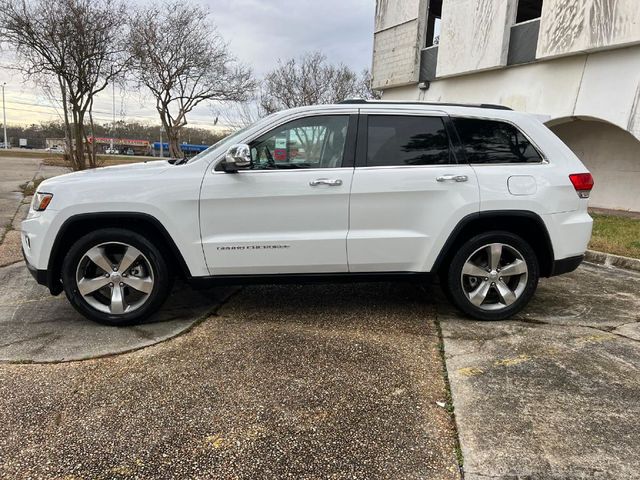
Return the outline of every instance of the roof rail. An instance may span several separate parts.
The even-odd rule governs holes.
[[[394,101],[374,100],[374,101],[363,99],[347,99],[338,103],[342,104],[381,104],[404,105],[414,105],[437,106],[460,107],[464,107],[481,108],[499,110],[506,110],[511,111],[511,108],[503,105],[491,104],[466,104],[454,103],[432,102],[404,101]]]

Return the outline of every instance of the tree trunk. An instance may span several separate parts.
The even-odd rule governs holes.
[[[78,111],[77,106],[72,105],[75,123],[74,121],[73,130],[74,134],[73,136],[75,143],[73,151],[74,151],[75,161],[76,165],[75,166],[77,170],[84,170],[86,167],[85,151],[84,132],[83,124],[84,118],[82,111]]]
[[[169,153],[171,158],[182,158],[183,154],[179,142],[179,131],[174,127],[166,127],[166,131],[168,142],[169,149]]]
[[[97,145],[95,132],[95,128],[92,111],[93,103],[93,97],[90,102],[88,111],[89,115],[90,135],[92,140],[90,143],[88,137],[85,136],[89,150],[89,168],[95,168],[98,166],[97,155]]]
[[[62,79],[58,78],[59,83],[62,95],[62,101],[64,116],[65,151],[64,155],[66,159],[71,165],[72,170],[79,170],[78,166],[76,165],[75,158],[73,151],[72,132],[71,123],[69,117],[69,107],[66,87]]]

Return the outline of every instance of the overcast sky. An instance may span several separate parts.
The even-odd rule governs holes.
[[[344,63],[357,72],[371,67],[375,0],[202,0],[210,10],[212,19],[222,35],[230,44],[230,48],[240,61],[251,67],[257,76],[261,77],[276,65],[277,60],[298,56],[307,51],[320,50],[334,63]],[[57,115],[50,102],[30,84],[24,84],[20,75],[5,69],[11,58],[5,52],[0,58],[0,82],[6,82],[7,124],[22,124],[56,119]],[[117,119],[127,119],[158,124],[152,102],[137,93],[116,91]],[[95,108],[97,121],[108,123],[111,119],[111,89],[100,96]],[[196,126],[209,126],[213,120],[211,108],[204,106],[190,116],[190,123]]]

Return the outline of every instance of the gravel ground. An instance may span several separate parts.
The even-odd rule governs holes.
[[[447,399],[433,308],[423,290],[404,284],[359,285],[246,287],[215,315],[185,335],[137,352],[104,359],[53,365],[0,365],[0,478],[402,478],[459,479],[455,452],[456,436],[450,415],[435,403]]]

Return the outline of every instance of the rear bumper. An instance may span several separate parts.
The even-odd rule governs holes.
[[[580,265],[584,259],[584,255],[581,255],[554,261],[551,276],[556,276],[575,271]]]

